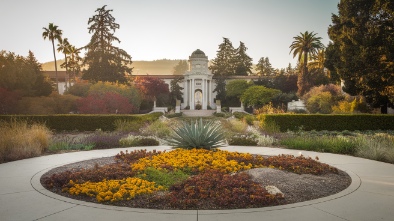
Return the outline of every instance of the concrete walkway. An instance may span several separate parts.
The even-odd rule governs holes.
[[[140,209],[117,207],[79,201],[57,195],[43,188],[39,181],[41,176],[50,169],[63,165],[75,162],[114,155],[122,150],[138,148],[117,149],[77,152],[40,157],[0,164],[0,221],[19,220],[82,220],[87,221],[130,220],[157,221],[161,220],[188,221],[203,221],[278,220],[304,221],[309,220],[323,221],[350,220],[394,220],[394,165],[358,158],[348,156],[302,151],[303,156],[319,157],[321,161],[329,164],[347,172],[352,177],[352,183],[349,188],[335,195],[305,202],[287,205],[262,208],[230,210],[162,210]],[[226,150],[268,155],[289,154],[298,155],[300,151],[274,148],[252,147],[225,147]],[[157,150],[170,149],[162,145],[161,147],[145,147],[140,149]]]

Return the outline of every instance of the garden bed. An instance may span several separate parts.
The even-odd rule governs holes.
[[[110,205],[138,208],[167,209],[229,209],[261,207],[295,203],[328,196],[339,192],[347,188],[351,182],[350,177],[344,172],[312,159],[303,157],[283,156],[265,157],[247,154],[235,154],[224,151],[207,152],[203,149],[186,156],[172,155],[165,153],[138,151],[127,153],[121,153],[114,157],[103,158],[85,161],[67,165],[53,169],[42,176],[41,181],[44,187],[58,194],[79,200]],[[125,179],[130,177],[146,179],[150,181],[157,179],[164,186],[161,190],[138,194],[132,197],[128,194],[116,199],[114,190],[109,199],[97,197],[101,193],[98,193],[92,197],[82,193],[86,186],[79,189],[73,187],[88,182],[97,184],[104,179],[108,181]],[[166,172],[173,173],[172,180],[168,176],[160,177],[155,170],[152,176],[150,169],[158,166],[162,169],[155,168],[162,172],[164,167]],[[275,186],[283,192],[284,196],[270,194],[265,190],[265,186]],[[182,167],[180,159],[192,158],[196,160]],[[172,159],[164,163],[158,159]],[[201,161],[195,156],[201,156],[206,160]],[[226,161],[220,161],[224,155]],[[154,187],[160,189],[157,183]],[[209,161],[212,154],[213,160]],[[178,175],[173,171],[179,171]],[[69,180],[73,180],[70,185]]]

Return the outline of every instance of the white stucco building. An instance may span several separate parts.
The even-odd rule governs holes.
[[[208,106],[215,108],[214,98],[216,97],[216,92],[214,95],[213,91],[216,86],[212,79],[213,75],[208,68],[208,58],[203,51],[197,48],[189,57],[189,70],[184,74],[183,87],[183,102],[181,105],[182,109],[188,107],[192,110],[195,110],[197,106],[201,106],[201,109],[206,110]]]

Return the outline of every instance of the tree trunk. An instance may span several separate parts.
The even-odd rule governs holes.
[[[55,52],[54,41],[53,37],[52,39],[53,51],[55,63],[55,70],[56,82],[57,92],[59,93],[58,77],[57,68],[57,64]]]

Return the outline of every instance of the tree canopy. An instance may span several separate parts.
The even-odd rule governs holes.
[[[209,68],[215,76],[225,76],[234,75],[235,73],[235,54],[236,52],[233,46],[231,41],[227,38],[223,38],[223,43],[220,44],[216,56],[217,57],[212,60],[212,64],[209,67]]]
[[[329,36],[332,42],[327,48],[328,54],[326,64],[330,71],[338,74],[344,82],[344,91],[352,95],[362,95],[366,97],[367,101],[375,107],[382,107],[383,114],[387,112],[387,104],[394,95],[390,89],[394,84],[394,2],[390,0],[378,0],[374,1],[366,0],[349,0],[338,3],[338,15],[332,15],[332,23],[328,30]]]
[[[241,97],[241,100],[244,104],[248,106],[252,106],[256,108],[258,108],[268,103],[275,96],[281,93],[281,91],[275,89],[267,88],[263,86],[252,86],[245,90]]]
[[[257,64],[256,70],[258,71],[257,74],[257,75],[262,76],[269,76],[274,73],[274,69],[271,64],[268,57],[264,58],[265,57],[261,57]]]
[[[90,42],[85,47],[87,50],[86,56],[84,61],[84,65],[88,65],[88,69],[84,71],[83,79],[95,82],[100,81],[119,82],[123,83],[127,82],[125,75],[126,73],[131,74],[132,70],[128,65],[132,63],[130,55],[124,50],[114,46],[113,42],[121,43],[120,41],[114,34],[116,30],[120,28],[120,25],[115,22],[115,18],[111,14],[112,10],[107,10],[106,5],[96,10],[97,14],[90,18],[88,22],[89,27],[89,31],[92,35]]]
[[[242,43],[241,41],[239,46],[235,51],[235,70],[234,74],[243,76],[241,75],[247,76],[252,74],[252,71],[251,71],[253,63],[252,62],[252,58],[247,55],[246,52],[247,48],[243,42]]]

